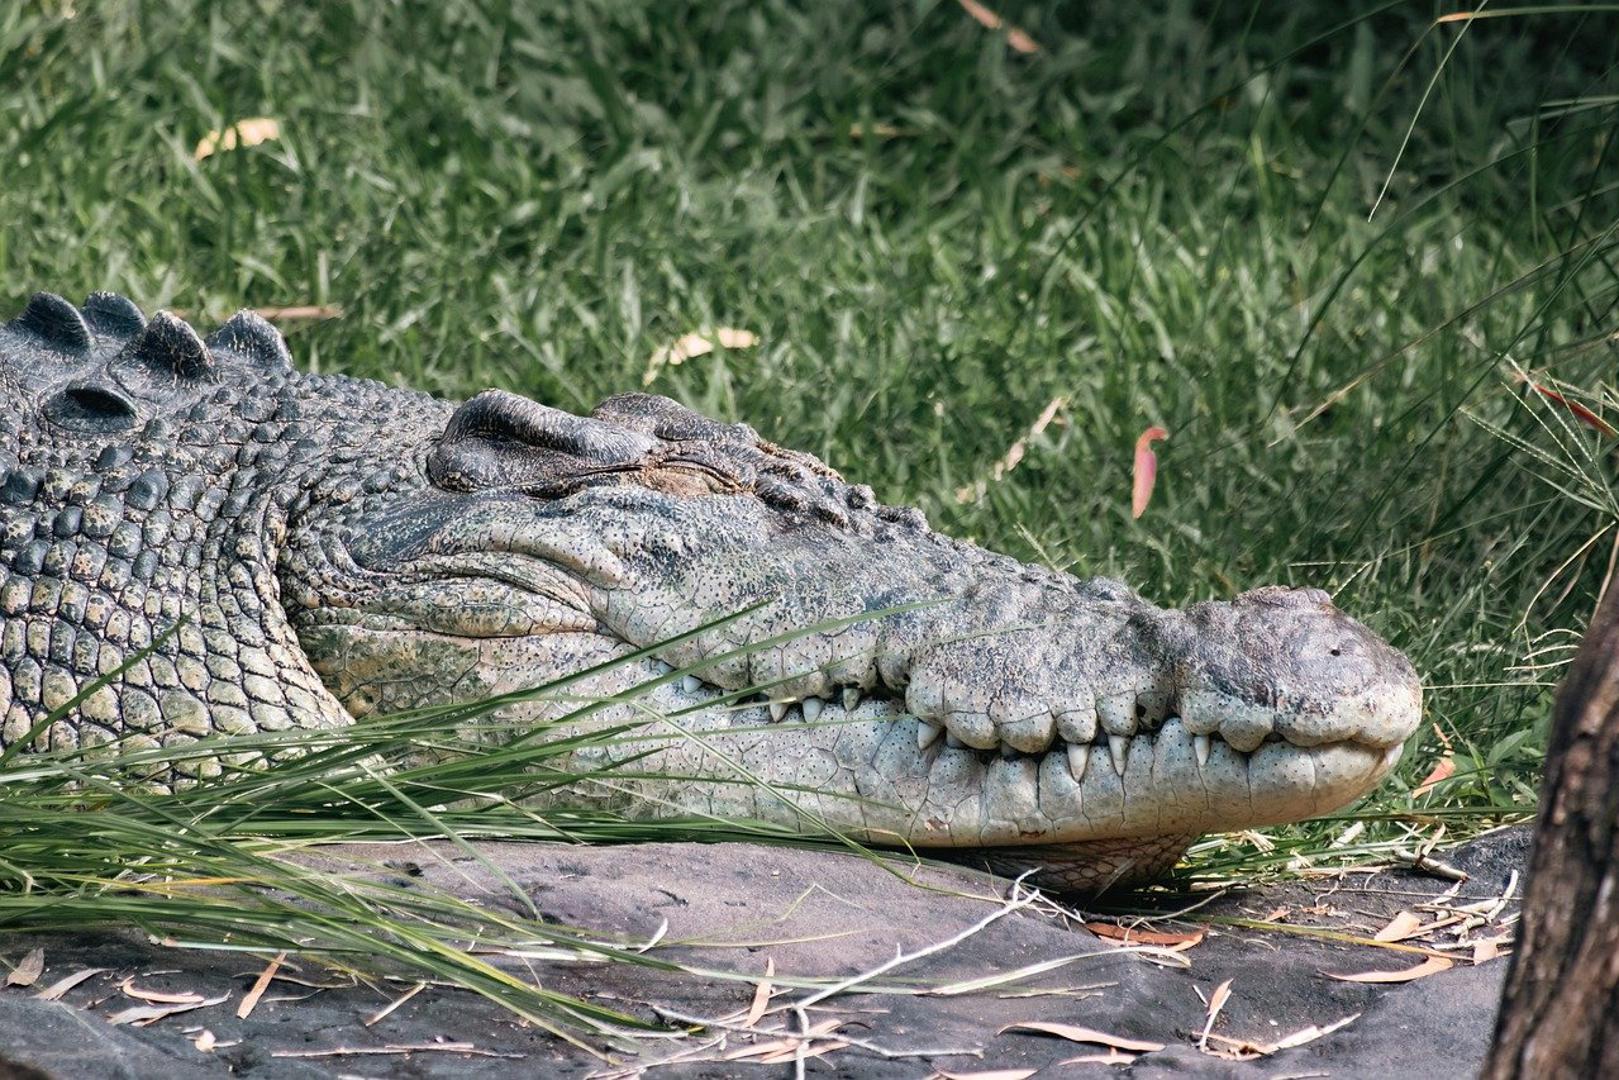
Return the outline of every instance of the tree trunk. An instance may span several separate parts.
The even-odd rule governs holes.
[[[1615,586],[1603,602],[1557,697],[1517,950],[1511,961],[1491,1053],[1482,1074],[1483,1078],[1619,1077],[1619,586]]]

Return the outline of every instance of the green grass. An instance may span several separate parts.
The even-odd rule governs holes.
[[[756,332],[760,344],[657,369],[650,388],[822,456],[890,501],[920,504],[937,526],[1027,559],[1125,579],[1159,602],[1181,603],[1270,582],[1319,585],[1409,653],[1429,684],[1429,718],[1396,777],[1353,814],[1375,839],[1478,826],[1532,806],[1550,694],[1617,551],[1609,441],[1515,379],[1517,369],[1613,414],[1612,345],[1619,280],[1617,13],[1601,5],[1434,26],[1432,5],[1191,4],[1002,6],[1042,47],[1023,56],[952,2],[797,4],[777,0],[371,3],[23,2],[0,11],[0,306],[14,311],[31,291],[123,290],[144,305],[222,316],[242,305],[337,304],[341,318],[287,328],[299,363],[459,396],[496,384],[574,410],[643,383],[653,353],[689,331],[728,326]],[[1166,425],[1157,494],[1139,522],[1129,516],[1131,445],[1150,424]],[[279,140],[192,160],[204,134],[255,115],[279,120]],[[1054,398],[1064,402],[1014,470],[992,480],[994,465]],[[1290,853],[1319,853],[1343,820],[1273,833]],[[1457,774],[1428,794],[1411,794],[1440,752],[1436,728],[1455,744]],[[1259,867],[1269,859],[1233,842],[1203,853],[1208,867]]]

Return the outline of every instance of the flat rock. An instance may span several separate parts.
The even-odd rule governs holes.
[[[806,992],[778,990],[788,977],[851,978],[904,954],[930,952],[868,981],[932,993],[845,993],[808,1010],[809,1023],[839,1019],[851,1045],[814,1042],[806,1072],[823,1076],[900,1077],[1021,1067],[1045,1076],[1270,1076],[1294,1074],[1428,1078],[1476,1072],[1489,1041],[1506,962],[1471,965],[1469,948],[1449,949],[1456,967],[1403,985],[1345,982],[1322,974],[1410,968],[1426,956],[1360,944],[1403,909],[1435,922],[1444,911],[1422,911],[1454,884],[1405,869],[1197,894],[1152,893],[1135,899],[1171,911],[1197,904],[1183,919],[1153,918],[1156,931],[1208,930],[1204,939],[1178,952],[1127,949],[1084,928],[1097,920],[1042,901],[972,929],[1004,906],[1010,883],[969,869],[870,859],[823,849],[727,844],[593,846],[479,844],[477,859],[448,845],[346,845],[319,856],[330,871],[380,876],[411,889],[436,886],[525,917],[590,928],[609,939],[656,944],[645,955],[690,969],[758,976],[773,963],[778,1005]],[[257,955],[165,947],[133,932],[0,936],[0,956],[12,961],[43,945],[47,969],[33,989],[0,988],[0,1077],[195,1077],[468,1077],[612,1075],[616,1067],[467,992],[429,986],[369,1027],[365,1022],[411,987],[410,979],[352,982],[309,964],[288,972],[329,989],[276,980],[246,1021],[235,1010],[265,960]],[[507,958],[499,962],[522,978],[646,1019],[737,1017],[756,993],[751,981],[621,964],[572,964]],[[619,1066],[675,1076],[791,1075],[792,1064],[723,1059],[781,1036],[713,1031],[691,1039],[640,1039],[610,1055]],[[1517,905],[1497,901],[1528,856],[1526,827],[1484,835],[1445,856],[1471,876],[1441,908],[1479,904],[1491,922],[1466,930],[1470,941],[1506,934]],[[227,996],[226,1001],[137,1027],[108,1024],[107,1016],[139,1003],[118,988],[131,975],[141,988]],[[1108,1053],[1102,1045],[1001,1029],[1028,1021],[1072,1025],[1165,1046],[1121,1066],[1059,1063]],[[1250,1062],[1213,1056],[1244,1041],[1262,1045],[1357,1016],[1327,1036]],[[105,968],[54,1003],[31,997],[35,990],[84,967]],[[1227,979],[1231,993],[1201,1050],[1207,998]],[[960,985],[1059,960],[1041,974],[977,989]],[[1459,924],[1405,944],[1429,950],[1455,942]],[[791,1013],[777,1013],[760,1030],[798,1022]],[[197,1046],[203,1029],[212,1034],[213,1049]]]

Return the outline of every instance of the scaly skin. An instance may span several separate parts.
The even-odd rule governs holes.
[[[772,821],[949,853],[1080,889],[1161,872],[1197,834],[1301,819],[1346,805],[1385,776],[1420,717],[1420,685],[1408,661],[1313,590],[1264,589],[1179,611],[1156,608],[1116,581],[1078,580],[931,533],[917,510],[888,508],[817,461],[647,394],[613,397],[584,419],[494,390],[458,406],[369,382],[297,374],[276,331],[243,312],[204,342],[171,315],[147,321],[127,300],[98,293],[81,309],[42,293],[0,336],[0,745],[20,740],[47,714],[186,615],[178,633],[37,737],[35,748],[176,745],[206,735],[340,726],[355,716],[521,690],[669,640],[752,606],[747,615],[570,686],[571,694],[606,695],[685,667],[696,672],[574,724],[613,725],[658,710],[657,741],[580,751],[581,768],[654,748],[633,767],[683,780],[600,776],[565,797],[601,799],[636,817],[701,814]],[[568,703],[538,698],[507,707],[501,721],[538,724],[568,713]],[[248,751],[183,767],[197,776],[259,763]],[[737,702],[726,693],[763,686],[770,697]],[[836,627],[762,645],[785,634],[836,621]]]

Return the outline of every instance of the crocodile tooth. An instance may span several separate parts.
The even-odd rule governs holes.
[[[812,695],[805,698],[802,703],[803,718],[807,722],[814,722],[821,714],[824,704],[820,698]]]
[[[944,727],[919,718],[916,732],[918,749],[925,750],[936,742],[944,732]]]
[[[966,743],[959,739],[954,733],[946,730],[946,746],[952,749],[964,749],[968,748]]]
[[[1074,743],[1067,746],[1067,758],[1069,770],[1076,782],[1082,782],[1091,752],[1091,746],[1087,743]]]
[[[1008,743],[1003,742],[999,744],[999,753],[1001,758],[1009,760],[1018,758],[1021,754],[1017,749]]]
[[[1193,744],[1199,767],[1206,767],[1210,756],[1212,745],[1211,737],[1206,734],[1193,736]]]
[[[861,701],[862,693],[858,687],[845,687],[842,692],[842,700],[843,706],[846,711],[852,711],[857,708]]]
[[[702,681],[696,676],[691,674],[686,674],[681,681],[681,689],[688,694],[696,694],[702,689],[703,685]]]
[[[1108,739],[1108,746],[1115,771],[1122,777],[1126,771],[1127,757],[1130,740],[1123,736],[1109,734]]]
[[[788,703],[780,701],[771,701],[769,704],[769,710],[772,722],[781,722],[786,715],[789,707]]]

